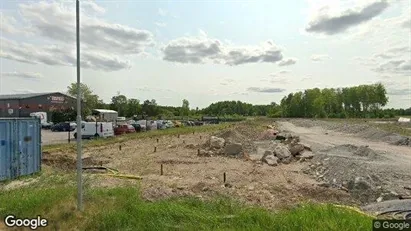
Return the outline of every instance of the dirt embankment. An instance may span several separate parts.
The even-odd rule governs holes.
[[[361,138],[370,140],[374,141],[378,141],[385,142],[391,144],[405,146],[411,146],[411,137],[404,136],[379,129],[374,126],[371,121],[362,123],[349,123],[326,121],[322,120],[306,119],[291,119],[292,123],[298,126],[307,128],[320,127],[327,130],[331,130],[336,132],[348,134],[352,134]],[[393,126],[405,126],[400,124],[393,124]]]

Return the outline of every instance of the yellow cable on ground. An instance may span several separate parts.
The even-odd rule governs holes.
[[[333,206],[341,208],[343,208],[351,210],[366,216],[370,217],[374,219],[378,218],[377,217],[366,213],[362,211],[358,208],[350,206],[342,205],[333,204]]]
[[[142,177],[138,176],[131,175],[119,174],[100,174],[98,175],[108,176],[121,178],[134,179],[139,180],[143,179]]]

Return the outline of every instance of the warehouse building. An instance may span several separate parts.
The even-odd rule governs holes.
[[[50,93],[36,93],[22,94],[4,95],[0,95],[0,117],[29,117],[30,113],[37,112],[47,112],[47,118],[51,118],[54,111],[59,111],[76,108],[76,98],[70,96],[59,92],[54,92]]]

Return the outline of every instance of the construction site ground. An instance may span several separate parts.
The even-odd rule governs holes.
[[[271,119],[255,119],[235,124],[227,130],[210,133],[199,133],[157,137],[132,140],[108,146],[86,148],[84,152],[84,166],[102,165],[118,170],[121,174],[141,176],[143,180],[134,180],[99,176],[89,170],[85,171],[85,181],[88,187],[111,187],[123,184],[140,184],[144,199],[155,200],[171,197],[191,195],[204,199],[218,195],[225,195],[250,204],[262,206],[274,210],[291,206],[304,201],[327,202],[350,205],[363,205],[400,196],[409,196],[411,191],[406,188],[410,186],[411,172],[411,148],[401,136],[397,137],[401,142],[387,138],[390,134],[370,126],[361,130],[361,134],[348,128],[359,126],[342,123],[304,119],[277,120]],[[264,150],[272,144],[272,138],[260,138],[270,123],[281,133],[289,133],[299,136],[301,142],[311,147],[314,158],[303,161],[294,160],[288,164],[268,165],[260,161]],[[211,135],[242,144],[246,155],[231,157],[223,155],[199,156],[198,152],[206,146]],[[69,150],[43,154],[43,163],[56,170],[74,172],[76,167],[75,151]],[[363,132],[367,129],[371,135],[367,138]],[[10,188],[17,184],[10,184]]]

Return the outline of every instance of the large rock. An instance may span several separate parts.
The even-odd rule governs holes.
[[[287,158],[291,156],[291,154],[287,147],[288,146],[282,145],[277,145],[274,150],[274,153],[276,157],[277,157],[281,160]]]
[[[280,160],[280,162],[284,164],[290,164],[292,160],[292,157],[290,156],[287,157]]]
[[[301,152],[303,152],[305,148],[304,149],[304,145],[300,144],[293,144],[289,145],[289,150],[291,154],[291,155],[295,156],[301,154],[303,153]]]
[[[266,163],[271,166],[277,166],[279,162],[279,160],[275,155],[274,157],[274,153],[272,151],[266,150],[261,160],[262,162]]]
[[[228,143],[224,148],[224,153],[228,155],[239,155],[243,152],[243,148],[241,143]]]
[[[267,156],[264,160],[264,162],[271,166],[276,166],[278,165],[279,159],[273,155],[271,155]]]
[[[210,139],[210,145],[211,147],[219,149],[224,147],[225,141],[224,139],[219,137],[213,136],[211,136]]]

